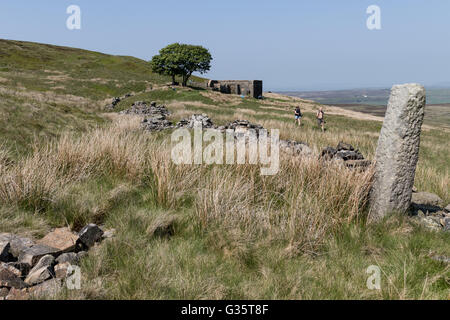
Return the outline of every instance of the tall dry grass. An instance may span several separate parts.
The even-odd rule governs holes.
[[[67,134],[63,135],[59,140],[44,147],[36,148],[31,156],[25,157],[6,169],[2,169],[0,179],[0,202],[8,204],[20,205],[37,210],[42,210],[46,208],[47,204],[52,202],[58,192],[68,185],[94,176],[119,174],[131,179],[135,179],[142,175],[148,160],[148,142],[154,138],[147,135],[136,134],[132,131],[125,129],[137,125],[138,120],[134,118],[125,118],[106,129],[96,129],[80,137]]]
[[[293,252],[315,252],[329,235],[339,230],[341,225],[364,218],[365,208],[372,177],[372,169],[365,172],[352,171],[333,163],[323,163],[314,158],[293,158],[284,154],[282,158],[280,171],[277,175],[264,177],[259,176],[259,168],[252,166],[237,166],[232,170],[217,166],[211,170],[209,175],[203,175],[199,181],[196,205],[196,214],[203,228],[213,227],[225,230],[240,230],[253,238],[265,238],[269,240],[282,240],[290,242],[289,249]]]
[[[183,205],[188,197],[193,201],[196,223],[202,230],[213,233],[219,231],[244,234],[246,239],[255,238],[288,242],[292,252],[313,252],[322,244],[329,234],[338,230],[342,224],[357,220],[363,216],[372,175],[372,171],[361,172],[349,170],[335,163],[325,163],[313,158],[295,158],[282,154],[280,171],[277,175],[264,177],[260,175],[260,167],[250,165],[214,166],[175,165],[170,158],[171,149],[167,139],[144,133],[139,130],[138,118],[124,117],[118,119],[111,127],[94,130],[80,137],[65,134],[56,142],[35,151],[32,155],[3,171],[0,177],[0,201],[7,204],[20,205],[39,211],[45,210],[69,185],[91,178],[117,175],[129,181],[147,186],[153,193],[153,200],[160,207],[175,209]]]

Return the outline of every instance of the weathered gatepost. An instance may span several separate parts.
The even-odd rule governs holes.
[[[370,220],[375,221],[379,220],[391,212],[406,212],[410,206],[417,162],[418,162],[421,129],[423,121],[426,102],[426,95],[424,87],[418,84],[405,84],[403,85],[395,85],[392,89],[383,126],[380,135],[376,152],[375,178],[371,193],[371,203]]]

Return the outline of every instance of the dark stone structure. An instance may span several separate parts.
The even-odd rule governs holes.
[[[208,83],[208,87],[219,91],[222,93],[230,94],[234,94],[254,97],[255,98],[261,98],[263,95],[263,82],[260,80],[224,80],[220,81],[216,80],[210,80]]]

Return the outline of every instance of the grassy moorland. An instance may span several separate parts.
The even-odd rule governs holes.
[[[170,159],[170,135],[166,133],[145,133],[140,130],[139,118],[102,111],[107,98],[132,92],[137,94],[120,102],[118,110],[127,109],[134,101],[145,100],[162,102],[172,111],[171,120],[176,121],[193,113],[207,113],[217,125],[237,119],[246,119],[269,128],[280,129],[281,138],[307,142],[317,154],[321,148],[344,141],[358,147],[368,159],[373,158],[381,122],[354,114],[339,114],[339,109],[326,108],[328,129],[324,134],[317,128],[313,116],[318,104],[303,100],[271,94],[261,101],[201,90],[164,87],[167,79],[151,74],[145,62],[133,58],[115,57],[73,49],[18,42],[0,41],[0,52],[9,54],[0,58],[0,207],[0,232],[15,232],[39,238],[53,227],[68,226],[77,231],[89,221],[117,230],[116,236],[93,249],[82,263],[82,290],[63,293],[62,298],[75,299],[402,299],[450,299],[450,270],[448,265],[429,259],[434,254],[450,256],[449,233],[428,231],[404,216],[393,215],[379,224],[366,224],[367,194],[371,179],[371,171],[361,172],[344,169],[335,164],[323,164],[312,158],[294,158],[282,154],[280,173],[274,176],[261,177],[257,166],[176,166]],[[415,186],[420,190],[433,192],[450,203],[449,183],[450,159],[449,132],[440,128],[425,128]],[[368,290],[366,270],[372,264],[382,268],[381,291]],[[296,104],[300,105],[306,117],[302,128],[295,127],[291,112]],[[157,230],[172,227],[173,236],[162,236]]]

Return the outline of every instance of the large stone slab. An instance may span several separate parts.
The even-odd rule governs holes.
[[[10,250],[9,248],[10,253],[13,257],[17,259],[20,255],[21,253],[34,245],[34,243],[31,239],[24,237],[18,236],[13,234],[5,233],[0,233],[0,242],[9,242],[10,246]]]
[[[78,236],[74,234],[67,228],[58,228],[48,234],[43,238],[36,243],[59,249],[62,252],[67,252],[71,251],[75,249],[78,238]]]
[[[54,256],[61,252],[58,249],[44,245],[37,244],[24,251],[19,257],[19,262],[22,263],[26,263],[33,267],[43,256],[49,255],[53,255]]]
[[[410,206],[416,168],[419,153],[420,137],[426,101],[425,89],[419,84],[406,84],[404,85],[397,85],[392,88],[387,110],[377,147],[376,156],[375,178],[371,194],[371,220],[379,220],[391,212],[406,212]]]

